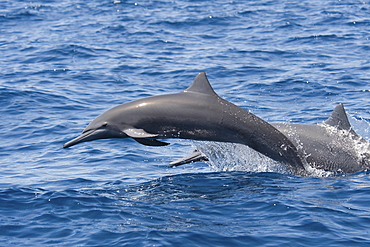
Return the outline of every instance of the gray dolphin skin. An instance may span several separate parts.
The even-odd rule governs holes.
[[[64,144],[64,149],[80,143],[99,139],[114,138],[132,138],[142,144],[152,146],[164,146],[169,144],[156,139],[175,138],[244,144],[266,156],[285,165],[288,171],[296,175],[306,175],[305,166],[309,165],[326,170],[340,169],[346,172],[355,172],[369,167],[369,149],[363,156],[359,157],[357,152],[349,148],[341,147],[334,140],[341,141],[341,144],[351,144],[355,140],[363,144],[369,143],[357,135],[351,128],[342,105],[338,105],[330,118],[321,125],[281,124],[270,124],[251,113],[219,97],[212,88],[204,72],[198,74],[191,86],[185,90],[178,93],[149,97],[122,104],[111,109],[99,116],[88,125],[80,136]],[[204,156],[198,152],[188,158],[171,163],[172,166],[183,164],[193,161],[206,160]],[[343,141],[338,133],[329,133],[326,126],[332,127],[338,131],[346,131],[348,141]]]
[[[301,124],[273,123],[271,124],[290,139],[302,154],[305,158],[306,162],[312,167],[328,171],[341,171],[347,173],[353,173],[370,168],[370,144],[353,130],[348,120],[346,113],[342,104],[338,104],[333,111],[330,117],[325,121],[321,123],[313,125]]]
[[[172,167],[179,166],[181,165],[190,163],[195,162],[209,161],[209,159],[203,154],[199,151],[198,150],[194,150],[191,154],[178,160],[174,161],[169,164]]]
[[[352,173],[364,170],[370,168],[370,143],[357,134],[352,128],[349,122],[342,104],[338,104],[333,111],[330,117],[325,121],[321,123],[312,125],[303,124],[279,123],[270,123],[291,140],[297,148],[301,157],[304,157],[305,161],[309,166],[326,171],[338,171],[348,173]],[[172,167],[194,162],[205,161],[209,160],[206,156],[197,150],[194,150],[192,154],[181,159],[171,162],[170,165]]]

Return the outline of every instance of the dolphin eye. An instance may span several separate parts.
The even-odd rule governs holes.
[[[102,127],[106,127],[108,124],[109,123],[106,123],[102,124]]]

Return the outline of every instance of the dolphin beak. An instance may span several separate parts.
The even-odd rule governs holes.
[[[79,136],[64,144],[63,147],[63,148],[67,148],[75,145],[79,143],[85,142],[88,141],[96,139],[90,137],[94,136],[94,133],[99,131],[100,130],[90,130],[86,132],[85,132]]]
[[[118,131],[107,129],[91,129],[93,130],[89,130],[85,131],[79,136],[63,145],[63,148],[67,148],[75,145],[79,143],[91,141],[100,139],[115,138],[123,138],[128,136],[123,133]]]

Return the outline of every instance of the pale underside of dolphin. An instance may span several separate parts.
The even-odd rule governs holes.
[[[283,164],[292,173],[298,175],[305,175],[307,165],[326,170],[336,170],[340,169],[346,172],[355,172],[369,167],[369,148],[363,154],[359,154],[351,147],[339,147],[343,144],[348,145],[355,141],[365,145],[369,143],[360,137],[352,130],[342,105],[338,105],[330,118],[321,125],[279,124],[270,124],[251,113],[219,97],[212,88],[204,72],[201,72],[195,79],[192,85],[180,93],[149,97],[122,104],[111,109],[99,116],[88,125],[80,136],[64,144],[64,149],[79,143],[100,139],[113,138],[132,138],[141,144],[153,146],[163,146],[169,144],[156,139],[175,138],[221,142],[238,143],[243,144],[270,158]],[[181,162],[186,163],[207,158],[196,153],[197,157],[192,157]],[[327,133],[327,126],[334,128],[332,133]],[[349,133],[345,137],[340,135],[343,131]],[[176,161],[174,165],[180,165]]]

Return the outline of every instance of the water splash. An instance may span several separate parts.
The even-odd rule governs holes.
[[[370,140],[370,122],[362,117],[358,117],[358,118],[354,116],[348,115],[349,120],[353,129],[361,136],[368,141]]]
[[[273,172],[285,174],[289,173],[283,165],[242,144],[201,141],[194,141],[194,144],[198,150],[204,154],[209,159],[209,163],[212,169],[216,171],[235,171],[258,172]],[[349,145],[354,148],[356,154],[358,157],[360,163],[365,159],[370,159],[366,155],[370,149],[370,144],[362,139],[361,137],[357,137],[350,132],[345,130],[338,130],[337,128],[325,125],[322,125],[331,136],[345,137],[344,145]],[[358,134],[366,139],[369,139],[370,127],[370,123],[364,119],[358,119],[350,116],[350,118],[353,128]],[[317,177],[344,176],[344,172],[340,170],[334,171],[327,171],[313,167],[306,162],[305,167],[308,176]],[[294,128],[291,128],[291,134],[287,135],[298,144],[297,148],[301,150],[305,154],[304,145],[301,141],[297,139],[299,136],[295,134]],[[332,142],[340,142],[335,137]],[[306,158],[310,156],[310,154],[306,154]]]
[[[199,151],[206,155],[209,160],[210,167],[216,171],[235,171],[258,172],[275,172],[280,173],[287,174],[288,172],[285,167],[281,164],[267,157],[252,149],[247,146],[241,144],[231,143],[214,142],[204,141],[194,141],[194,144]]]

